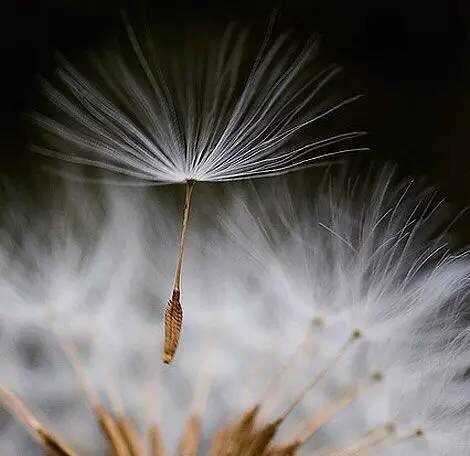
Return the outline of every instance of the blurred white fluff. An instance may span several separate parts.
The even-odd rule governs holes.
[[[100,167],[151,184],[180,183],[190,181],[226,181],[275,175],[310,166],[344,152],[365,150],[350,143],[363,132],[330,133],[332,118],[337,111],[357,98],[353,97],[340,100],[329,93],[329,85],[340,69],[334,66],[319,69],[317,64],[318,40],[311,40],[301,49],[287,32],[273,39],[272,22],[257,53],[250,52],[247,31],[230,24],[221,36],[192,33],[183,45],[172,41],[167,50],[148,23],[134,29],[126,18],[127,43],[117,42],[91,54],[89,76],[61,57],[54,82],[42,80],[43,93],[50,103],[31,116],[43,136],[32,148],[37,152],[71,162]]]
[[[185,271],[188,316],[180,355],[171,368],[161,366],[158,359],[160,337],[155,332],[155,319],[162,318],[154,308],[167,280],[168,256],[177,241],[171,222],[177,211],[171,196],[142,191],[108,188],[104,191],[70,184],[59,203],[45,214],[18,209],[18,203],[3,212],[1,293],[1,382],[16,391],[36,411],[42,411],[55,429],[85,454],[101,454],[100,439],[77,383],[57,340],[71,341],[78,347],[83,364],[97,391],[108,392],[143,426],[156,419],[161,423],[167,443],[173,445],[192,406],[200,401],[206,380],[211,385],[204,413],[204,437],[270,392],[261,413],[265,420],[279,416],[326,366],[330,366],[282,426],[278,442],[289,441],[306,423],[352,387],[361,388],[357,398],[318,429],[299,454],[326,455],[463,455],[470,451],[467,369],[468,330],[463,319],[470,282],[470,262],[466,251],[451,252],[447,245],[443,204],[436,193],[412,181],[395,182],[392,169],[385,168],[376,176],[327,175],[320,186],[309,185],[304,177],[296,176],[244,187],[232,183],[229,192],[215,196],[209,186],[194,203],[199,206],[190,235],[193,239]],[[7,454],[29,454],[12,424],[4,425],[0,448]],[[362,337],[348,345],[352,332],[360,330]],[[373,439],[383,428],[388,431],[372,446]],[[344,356],[333,362],[343,346]],[[302,198],[307,186],[313,192]]]

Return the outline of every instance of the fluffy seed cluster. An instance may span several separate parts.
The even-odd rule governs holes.
[[[387,167],[378,174],[356,176],[330,173],[317,185],[299,175],[246,186],[231,184],[227,193],[204,188],[198,201],[185,273],[187,317],[180,355],[169,369],[156,359],[160,344],[154,329],[163,317],[155,308],[155,299],[168,279],[168,253],[178,243],[171,223],[177,211],[171,195],[123,189],[87,189],[69,183],[54,207],[46,200],[37,213],[28,205],[20,212],[17,192],[11,192],[14,210],[2,212],[0,295],[1,307],[3,403],[55,454],[98,455],[110,450],[117,455],[165,454],[258,455],[308,454],[317,456],[400,455],[465,455],[470,449],[467,370],[468,330],[463,319],[470,282],[470,261],[467,251],[454,252],[448,247],[445,211],[437,193],[410,180],[398,182]],[[3,454],[28,454],[31,443],[14,423],[4,420],[0,445]]]

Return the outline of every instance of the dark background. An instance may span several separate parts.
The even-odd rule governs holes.
[[[209,27],[230,19],[249,25],[265,25],[267,15],[277,6],[280,11],[279,22],[282,27],[290,27],[300,34],[320,33],[323,37],[323,50],[345,68],[347,77],[367,95],[359,108],[360,124],[369,132],[370,158],[377,161],[392,160],[398,163],[402,173],[424,176],[432,183],[438,185],[457,205],[468,205],[470,201],[470,34],[467,2],[450,0],[429,2],[409,1],[342,1],[334,0],[269,2],[245,1],[151,2],[160,26],[168,33],[180,34],[187,21]],[[0,172],[21,180],[41,170],[25,148],[28,141],[28,128],[21,120],[21,113],[30,108],[36,95],[35,74],[47,74],[54,66],[53,53],[57,48],[67,55],[77,54],[99,43],[120,26],[119,7],[124,6],[133,14],[136,2],[73,0],[19,0],[2,6],[1,33],[2,78],[0,104],[1,127],[0,142]]]
[[[322,35],[324,52],[345,68],[346,77],[367,97],[356,107],[359,125],[370,132],[368,142],[372,149],[362,163],[392,161],[399,163],[400,174],[423,176],[431,183],[440,187],[456,207],[470,206],[470,37],[469,0],[404,1],[400,0],[293,0],[281,2],[259,1],[202,1],[192,2],[147,0],[155,10],[159,25],[168,33],[180,35],[186,23],[196,23],[209,28],[229,20],[236,20],[244,24],[265,27],[267,16],[278,6],[280,27],[292,28],[301,36],[317,32]],[[101,42],[121,26],[119,10],[122,5],[133,14],[137,10],[134,0],[131,6],[117,0],[3,0],[0,13],[0,177],[7,176],[20,185],[41,174],[40,158],[31,156],[26,147],[29,140],[29,129],[21,114],[33,107],[37,94],[35,75],[50,73],[54,67],[53,51],[58,50],[67,55],[77,55]],[[466,216],[458,227],[460,240],[470,243],[470,217]]]

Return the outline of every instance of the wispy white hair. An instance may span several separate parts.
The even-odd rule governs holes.
[[[316,62],[319,41],[313,38],[301,49],[287,32],[272,39],[272,22],[258,51],[254,56],[247,43],[248,32],[231,24],[222,35],[208,36],[205,43],[198,43],[194,35],[182,47],[172,42],[170,51],[160,44],[157,36],[148,24],[135,30],[125,17],[125,25],[131,50],[129,54],[123,44],[110,45],[91,55],[89,75],[80,71],[64,58],[60,56],[56,83],[42,80],[42,90],[51,103],[44,111],[33,113],[33,120],[42,133],[42,138],[32,146],[35,151],[71,162],[95,166],[139,179],[142,183],[157,184],[197,181],[226,181],[274,175],[314,165],[342,153],[365,149],[354,145],[349,141],[363,133],[358,131],[331,134],[329,123],[337,110],[358,98],[335,99],[328,88],[339,69],[336,65],[321,69]]]
[[[171,200],[150,193],[108,188],[99,205],[95,194],[71,185],[51,232],[51,219],[4,211],[1,256],[4,267],[0,278],[1,318],[3,328],[1,378],[36,410],[43,410],[57,430],[76,444],[83,454],[102,454],[91,436],[93,426],[74,378],[50,330],[78,346],[83,365],[97,390],[119,391],[126,410],[144,424],[158,410],[165,437],[174,443],[191,406],[203,395],[198,385],[211,385],[204,416],[206,437],[223,422],[263,398],[267,390],[273,390],[264,403],[262,417],[267,420],[283,412],[319,373],[324,373],[281,427],[280,443],[295,436],[298,428],[354,386],[362,391],[354,401],[321,426],[304,448],[304,454],[337,454],[321,452],[329,448],[344,449],[387,424],[391,433],[366,454],[402,455],[455,455],[469,452],[468,386],[466,381],[468,330],[463,319],[470,280],[470,264],[467,251],[452,252],[447,245],[445,216],[439,194],[411,180],[397,182],[391,169],[385,168],[379,173],[358,177],[328,174],[323,183],[305,198],[297,195],[310,187],[302,176],[277,179],[275,187],[263,181],[249,187],[232,184],[229,192],[215,197],[210,190],[194,203],[199,206],[190,236],[194,237],[185,273],[187,292],[186,326],[179,356],[171,368],[159,365],[160,338],[155,330],[161,283],[166,284],[168,254],[176,240],[170,223],[175,210]],[[14,441],[7,428],[0,449]],[[348,346],[352,334],[363,335]],[[381,380],[371,385],[371,376]]]

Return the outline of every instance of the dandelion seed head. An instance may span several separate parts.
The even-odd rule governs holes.
[[[19,211],[16,192],[12,192],[15,210],[2,213],[0,297],[11,305],[1,307],[2,379],[82,454],[100,454],[106,446],[95,426],[74,373],[60,347],[60,340],[73,343],[92,385],[111,409],[122,407],[141,429],[157,421],[168,448],[176,448],[192,410],[202,410],[202,455],[220,426],[260,403],[259,423],[274,423],[300,398],[277,430],[275,444],[287,444],[314,428],[313,436],[298,450],[298,454],[330,454],[333,447],[352,455],[367,448],[381,455],[465,454],[469,444],[468,385],[463,375],[467,369],[468,331],[460,316],[467,300],[470,265],[466,251],[453,252],[448,248],[438,194],[410,181],[398,182],[388,167],[356,183],[348,174],[330,175],[304,199],[296,198],[296,190],[309,191],[302,176],[279,178],[275,186],[259,183],[246,186],[233,185],[228,193],[207,193],[199,200],[185,273],[186,297],[184,343],[173,366],[159,366],[160,341],[155,329],[162,322],[163,306],[156,309],[155,297],[169,278],[168,255],[178,240],[169,221],[176,211],[171,202],[145,189],[107,188],[99,199],[92,187],[64,183],[65,189],[51,219],[27,207]],[[21,449],[22,433],[16,440],[10,423],[2,432]],[[40,346],[34,358],[24,360],[27,345]]]

